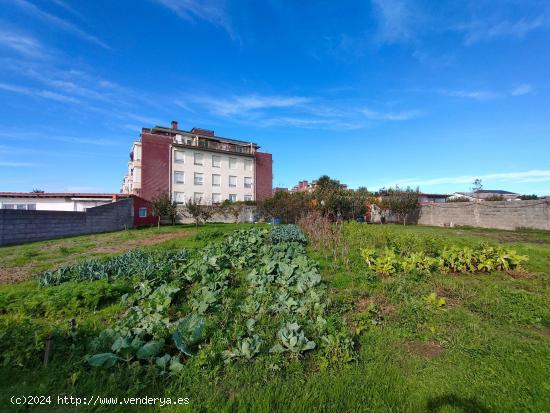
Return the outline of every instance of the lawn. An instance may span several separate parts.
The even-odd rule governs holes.
[[[57,395],[128,397],[189,397],[189,406],[133,408],[140,411],[222,411],[362,412],[550,412],[550,232],[481,230],[476,228],[440,228],[392,225],[376,226],[353,224],[346,226],[336,257],[310,244],[307,248],[308,257],[318,263],[326,290],[327,306],[322,310],[334,337],[343,342],[330,347],[315,337],[312,329],[305,332],[318,343],[314,350],[297,353],[271,354],[265,351],[248,361],[245,356],[223,363],[219,349],[232,347],[232,338],[244,335],[232,325],[238,318],[229,318],[250,292],[243,283],[227,290],[233,301],[214,312],[204,312],[217,324],[205,346],[193,358],[183,358],[185,365],[178,374],[161,374],[152,362],[119,363],[108,370],[92,368],[83,360],[102,330],[114,324],[128,308],[122,298],[133,292],[135,282],[127,278],[81,282],[71,281],[41,288],[34,277],[41,271],[93,258],[112,256],[139,247],[149,251],[203,251],[206,244],[220,242],[236,225],[210,225],[199,227],[170,227],[79,237],[0,248],[0,267],[4,274],[24,267],[24,275],[3,280],[34,279],[0,286],[0,405],[3,411],[75,411],[74,407],[57,405]],[[381,250],[388,243],[420,251],[426,245],[474,246],[482,242],[506,247],[528,257],[522,269],[485,273],[399,273],[382,277],[369,269],[359,251],[371,243]],[[25,408],[9,405],[11,395],[55,395],[53,405]],[[43,367],[44,341],[51,334],[54,344],[48,367]],[[184,299],[171,307],[171,316],[189,311],[193,301]],[[258,321],[258,334],[273,330],[278,316]],[[95,406],[94,411],[132,411],[128,406]],[[242,281],[249,264],[243,261],[233,277]],[[351,354],[343,343],[348,337],[354,341]],[[190,299],[198,293],[197,286],[189,286]],[[72,332],[69,321],[74,318],[78,329]]]

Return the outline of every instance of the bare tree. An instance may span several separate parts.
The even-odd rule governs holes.
[[[472,192],[482,191],[483,187],[482,179],[478,178],[476,178],[472,184]]]

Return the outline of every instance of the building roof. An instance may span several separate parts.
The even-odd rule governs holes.
[[[179,129],[175,129],[168,127],[156,125],[155,127],[150,129],[151,131],[155,130],[159,130],[163,132],[167,132],[177,134],[198,135],[205,138],[212,139],[216,139],[221,140],[228,143],[232,143],[242,145],[252,145],[259,149],[260,147],[258,144],[250,141],[245,141],[228,138],[223,137],[214,135],[214,131],[209,130],[200,128],[194,128],[190,131],[187,131]]]
[[[492,194],[509,195],[519,195],[519,194],[512,192],[501,190],[479,190],[474,192],[477,194],[481,194],[488,193]]]
[[[430,197],[435,198],[435,197],[440,198],[445,198],[451,196],[448,194],[441,194],[425,193],[421,193],[418,195],[426,197]]]
[[[80,193],[58,192],[45,192],[41,193],[37,192],[0,192],[0,197],[25,198],[63,198],[67,197],[76,198],[101,198],[110,199],[114,197],[119,198],[124,198],[131,197],[131,194],[111,193]]]

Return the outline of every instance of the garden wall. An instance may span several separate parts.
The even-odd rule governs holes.
[[[117,202],[91,208],[84,212],[57,211],[23,210],[0,209],[0,245],[16,244],[78,235],[114,231],[133,227],[133,199],[124,199]]]
[[[423,225],[440,226],[467,226],[513,230],[519,228],[550,230],[550,200],[534,200],[530,201],[509,201],[463,202],[421,205],[416,223]]]
[[[256,213],[256,207],[252,206],[248,206],[243,208],[236,222],[245,223],[252,223],[255,221]],[[236,218],[232,215],[215,214],[208,222],[215,223],[234,223]],[[193,218],[187,217],[186,206],[179,206],[178,209],[179,213],[178,218],[175,222],[182,224],[187,224],[194,223]],[[163,218],[161,222],[164,224],[170,224],[169,220]]]

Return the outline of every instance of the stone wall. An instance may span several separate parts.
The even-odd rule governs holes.
[[[497,201],[475,202],[457,202],[421,205],[416,222],[421,225],[442,226],[467,226],[513,230],[523,228],[550,230],[550,200],[533,200],[531,201]]]
[[[0,209],[0,245],[18,244],[35,241],[45,240],[69,236],[114,231],[133,227],[133,216],[132,212],[133,204],[133,199],[124,199],[117,202],[107,204],[89,209],[85,212],[22,210]]]

